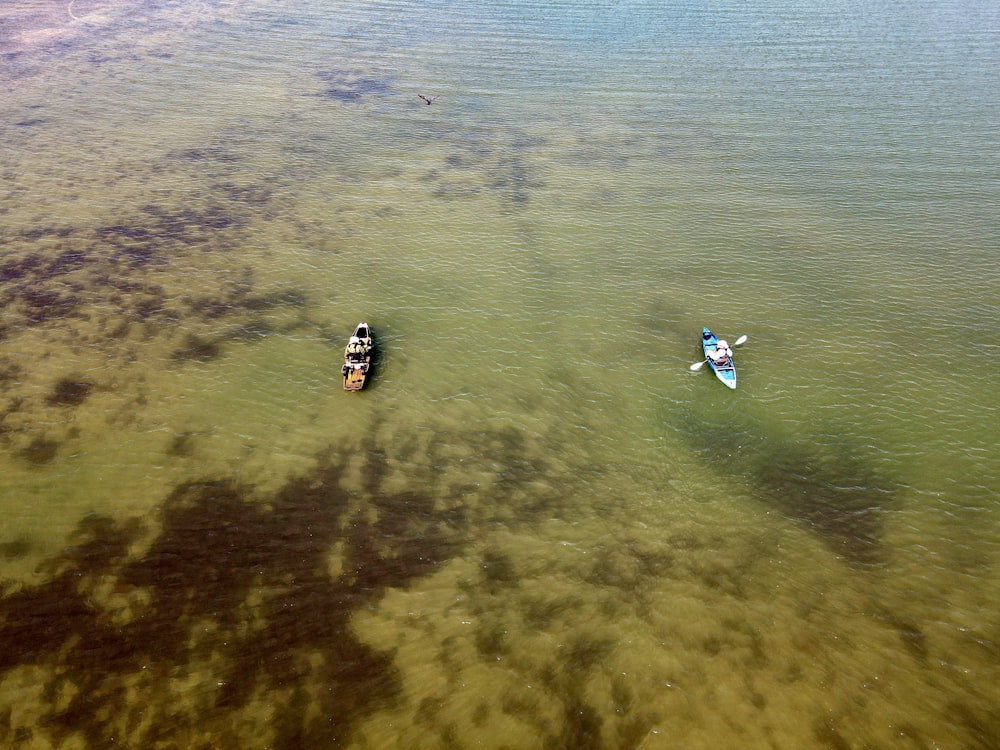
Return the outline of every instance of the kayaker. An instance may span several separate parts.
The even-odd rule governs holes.
[[[727,362],[733,353],[725,340],[719,340],[715,350],[708,353],[715,364],[723,364]]]

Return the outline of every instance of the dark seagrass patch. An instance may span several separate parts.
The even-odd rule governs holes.
[[[46,399],[47,403],[58,406],[79,406],[88,398],[94,388],[94,384],[87,380],[74,377],[67,377],[58,381]]]

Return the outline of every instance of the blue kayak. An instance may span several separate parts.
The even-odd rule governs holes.
[[[709,328],[703,327],[702,339],[703,353],[708,364],[718,379],[731,389],[735,389],[737,382],[735,364],[731,355],[725,362],[717,363],[710,357],[710,352],[714,352],[717,348],[718,338]]]

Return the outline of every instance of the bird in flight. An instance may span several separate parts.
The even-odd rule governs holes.
[[[423,95],[416,95],[425,102],[428,106],[432,104],[439,96],[434,96],[429,98]]]

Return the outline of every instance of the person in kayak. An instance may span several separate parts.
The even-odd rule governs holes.
[[[714,364],[719,365],[723,365],[728,363],[732,355],[732,351],[725,340],[718,340],[715,350],[710,350],[708,354]]]

